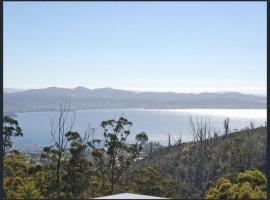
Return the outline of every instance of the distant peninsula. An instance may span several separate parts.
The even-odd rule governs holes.
[[[42,89],[33,89],[10,93],[4,92],[4,112],[10,112],[14,113],[23,112],[50,111],[57,110],[60,102],[66,101],[70,103],[71,107],[76,110],[79,109],[111,109],[115,108],[124,109],[266,109],[266,97],[259,96],[251,94],[244,94],[236,92],[212,93],[208,92],[200,93],[185,93],[163,92],[136,92],[132,91],[109,88],[90,89],[83,87],[77,87],[73,89],[53,87]]]

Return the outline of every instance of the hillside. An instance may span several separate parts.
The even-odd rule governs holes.
[[[265,173],[266,173],[266,155],[267,129],[264,127],[259,128],[232,133],[226,136],[214,137],[201,143],[198,141],[195,143],[192,142],[159,149],[153,152],[151,157],[149,156],[144,159],[139,161],[132,167],[128,173],[139,167],[152,167],[157,170],[164,176],[172,179],[178,182],[179,186],[176,198],[202,198],[200,192],[205,193],[215,182],[219,177],[226,177],[234,179],[236,174],[244,171],[248,169],[258,169]],[[124,180],[125,185],[127,180]]]
[[[51,88],[39,89],[34,89],[18,92],[8,93],[4,93],[4,112],[21,112],[57,110],[60,102],[65,101],[69,102],[74,109],[85,109],[108,108],[148,108],[165,109],[196,108],[223,108],[256,109],[260,108],[262,109],[266,108],[266,97],[262,97],[253,95],[237,93],[238,92],[216,93],[207,93],[193,94],[166,92],[138,92],[130,91],[108,88],[90,89],[82,87],[78,87],[73,89],[50,87]]]
[[[103,139],[97,139],[90,133],[81,138],[80,133],[74,131],[64,132],[64,138],[67,144],[68,148],[61,148],[58,142],[35,153],[31,150],[31,155],[25,155],[21,149],[8,151],[12,146],[6,146],[4,161],[4,186],[7,198],[11,199],[18,198],[34,199],[43,198],[56,198],[58,187],[60,192],[59,196],[69,199],[98,197],[125,192],[179,199],[204,199],[208,193],[209,189],[217,185],[217,181],[226,178],[232,182],[236,181],[239,174],[251,169],[256,174],[261,173],[261,178],[265,180],[266,166],[266,145],[267,131],[266,127],[255,128],[251,126],[243,130],[225,135],[220,135],[212,130],[207,120],[189,121],[194,140],[190,142],[182,143],[180,138],[174,143],[170,142],[167,148],[151,142],[146,145],[147,135],[142,133],[136,135],[136,144],[126,143],[122,133],[128,134],[130,122],[121,116],[118,120],[109,120],[101,122],[104,130]],[[257,177],[252,176],[255,184],[252,189],[241,187],[237,193],[251,195],[255,194],[266,195],[266,184],[261,185],[261,191],[255,190]],[[18,121],[8,118],[3,118],[6,122],[3,134],[5,137],[11,129],[7,127],[11,123],[16,125]],[[15,129],[17,134],[22,134],[18,124]],[[55,185],[58,176],[60,181],[59,186]],[[115,128],[107,132],[111,126],[124,128]],[[13,185],[19,183],[19,187],[14,189]],[[219,186],[220,195],[224,194]],[[34,162],[37,158],[41,162]],[[250,177],[249,172],[245,174]],[[105,145],[100,146],[101,142]],[[62,152],[61,156],[58,152]]]

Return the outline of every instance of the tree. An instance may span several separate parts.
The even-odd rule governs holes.
[[[250,121],[250,128],[251,130],[255,128],[255,125],[253,121]]]
[[[35,184],[35,182],[33,178],[29,178],[27,179],[23,179],[21,186],[20,184],[18,188],[18,193],[22,195],[21,196],[20,198],[27,199],[39,199],[43,198],[43,197],[38,189]]]
[[[84,138],[81,138],[80,134],[77,132],[69,132],[64,135],[66,136],[68,141],[69,141],[69,146],[68,150],[69,152],[69,156],[68,161],[67,161],[64,166],[66,174],[63,177],[63,183],[64,187],[63,189],[65,193],[65,197],[73,199],[78,198],[82,198],[82,195],[84,191],[86,191],[90,184],[90,178],[92,174],[91,163],[90,161],[86,159],[87,154],[86,149],[87,149],[88,135],[87,136],[86,134]]]
[[[36,166],[34,163],[27,163],[25,157],[21,154],[18,152],[14,151],[9,154],[8,154],[4,160],[4,175],[3,179],[4,191],[4,197],[8,199],[20,199],[18,198],[33,199],[41,198],[43,197],[34,179],[35,173],[36,175],[36,170],[32,170],[36,168]]]
[[[144,146],[148,140],[148,137],[146,133],[144,132],[140,132],[142,133],[137,134],[135,138],[136,139],[136,143],[137,151],[139,151],[135,153],[138,154],[142,151],[142,150]]]
[[[50,195],[48,195],[50,191],[48,190],[49,186],[48,184],[50,183],[46,178],[51,171],[46,169],[45,167],[38,165],[34,168],[35,173],[33,175],[33,179],[35,183],[36,189],[37,187],[40,192],[40,193],[43,197],[47,197]]]
[[[130,171],[126,181],[125,182],[124,190],[128,191],[128,192],[141,194],[158,196],[165,197],[175,198],[179,197],[178,194],[179,194],[181,189],[179,184],[175,181],[167,177],[162,176],[156,169],[150,166],[141,165],[134,169]]]
[[[5,156],[7,152],[11,147],[12,149],[12,142],[11,138],[14,137],[23,136],[22,130],[21,129],[18,123],[18,121],[8,116],[4,116],[3,119],[3,148],[4,156]]]
[[[125,144],[126,140],[130,133],[130,127],[132,126],[132,122],[128,121],[125,117],[121,117],[117,120],[111,119],[112,120],[102,121],[101,124],[102,129],[103,127],[104,133],[103,132],[104,139],[104,143],[103,141],[105,151],[107,156],[107,164],[105,165],[109,174],[110,188],[110,193],[113,193],[114,189],[115,182],[120,176],[123,172],[123,170],[129,166],[131,161],[132,156],[127,155],[132,152],[130,152],[130,148],[129,146]]]
[[[103,193],[110,194],[114,192],[116,182],[120,177],[123,174],[124,170],[128,168],[132,161],[135,157],[134,145],[128,144],[126,142],[127,137],[130,135],[130,128],[132,123],[125,118],[121,117],[117,120],[112,119],[106,120],[101,122],[101,126],[103,130],[103,140],[98,140],[94,138],[88,143],[92,150],[93,162],[94,166],[98,170],[97,177],[101,179],[101,189]],[[102,147],[97,148],[97,144],[99,147],[102,143]]]
[[[171,135],[169,134],[167,134],[168,138],[168,148],[172,147],[171,146]]]
[[[61,185],[63,173],[62,174],[63,164],[63,159],[66,152],[67,148],[68,141],[66,136],[64,135],[68,132],[72,131],[75,119],[75,113],[71,111],[70,105],[66,103],[61,103],[59,107],[58,118],[54,119],[51,124],[51,132],[50,132],[53,139],[54,144],[52,146],[46,147],[45,147],[43,151],[42,158],[47,160],[50,164],[51,168],[51,170],[55,173],[53,177],[50,178],[51,181],[56,182],[51,184],[53,191],[55,188],[56,192],[56,197],[59,198],[61,189],[63,186]],[[53,192],[52,195],[54,195]]]
[[[230,130],[229,126],[229,122],[230,122],[229,118],[225,118],[224,123],[223,123],[225,135],[228,135]]]
[[[209,190],[206,195],[206,199],[267,199],[266,186],[266,178],[264,174],[258,170],[247,170],[247,171],[239,173],[237,177],[236,183],[232,183],[232,181],[226,178],[221,177],[223,178],[218,179],[216,185]]]
[[[181,149],[182,139],[182,135],[179,136],[181,137],[175,138],[177,139],[172,138],[174,141],[174,145],[179,146]]]
[[[152,159],[153,148],[153,144],[151,140],[149,153],[149,158]]]
[[[92,165],[93,163],[93,174],[92,179],[90,184],[95,188],[91,193],[93,197],[99,196],[106,195],[110,193],[110,189],[108,181],[106,165],[107,160],[106,155],[105,149],[102,147],[100,147],[102,141],[98,139],[92,139],[88,144],[91,148],[92,149],[91,154],[93,160]]]
[[[185,173],[185,180],[198,196],[199,198],[203,198],[207,190],[208,185],[210,180],[216,175],[215,170],[217,170],[214,165],[215,161],[213,161],[215,158],[213,155],[214,144],[215,140],[213,140],[211,124],[209,119],[201,117],[200,120],[196,119],[197,120],[190,118],[190,126],[193,136],[193,142],[191,143],[189,148],[191,152],[187,157],[188,162],[193,164]],[[212,160],[212,162],[207,161]]]

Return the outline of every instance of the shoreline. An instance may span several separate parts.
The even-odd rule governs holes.
[[[267,110],[267,108],[204,108],[198,107],[200,108],[98,108],[80,109],[75,109],[71,111],[82,111],[99,110]],[[7,114],[14,115],[25,113],[32,113],[49,112],[58,112],[58,110],[57,109],[53,109],[51,110],[46,110],[28,111],[3,111],[3,114]]]

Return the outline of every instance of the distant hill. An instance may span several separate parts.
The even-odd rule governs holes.
[[[232,108],[245,109],[249,108],[251,109],[266,108],[266,97],[264,97],[248,94],[243,94],[235,92],[217,93],[202,93],[198,94],[190,93],[188,94],[184,93],[162,92],[138,92],[116,89],[108,88],[90,89],[83,87],[77,87],[73,89],[53,87],[42,89],[33,89],[10,93],[4,92],[4,112],[17,112],[40,111],[56,110],[61,101],[68,101],[74,109],[85,109],[108,108],[142,108],[151,109],[155,108],[162,109],[198,108]]]
[[[17,92],[24,91],[24,90],[12,88],[4,88],[3,91],[7,93],[12,93]]]

